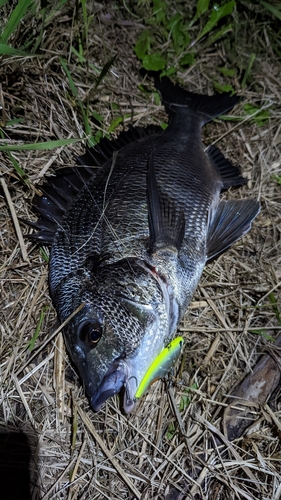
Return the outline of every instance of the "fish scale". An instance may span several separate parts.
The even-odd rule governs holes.
[[[193,94],[172,83],[169,79],[155,76],[155,84],[162,96],[162,101],[169,116],[169,124],[165,131],[158,127],[150,126],[145,129],[131,127],[114,140],[105,139],[78,159],[79,167],[60,171],[43,190],[44,195],[36,201],[40,217],[36,223],[30,224],[38,230],[31,238],[51,245],[49,278],[50,290],[60,321],[65,321],[75,310],[80,309],[63,329],[69,353],[83,381],[93,409],[97,412],[108,398],[119,392],[123,392],[123,407],[126,412],[132,411],[138,398],[153,379],[162,376],[182,347],[182,339],[172,341],[199,281],[206,262],[224,251],[248,231],[260,208],[257,200],[236,200],[220,201],[220,190],[247,182],[240,174],[239,168],[231,164],[216,147],[212,146],[205,151],[201,139],[201,127],[239,102],[237,97],[226,94],[210,96]]]

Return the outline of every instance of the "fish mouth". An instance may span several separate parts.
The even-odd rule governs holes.
[[[133,409],[136,402],[135,395],[137,388],[137,381],[135,376],[132,376],[132,370],[130,364],[123,359],[120,358],[114,361],[114,362],[105,375],[101,383],[95,393],[91,397],[91,405],[94,411],[98,412],[105,401],[114,395],[117,394],[124,388],[123,393],[123,406],[125,413],[130,413]]]

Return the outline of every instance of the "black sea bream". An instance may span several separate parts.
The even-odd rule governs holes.
[[[196,289],[206,262],[222,252],[250,229],[253,220],[259,212],[259,203],[255,200],[238,200],[220,201],[220,190],[246,183],[237,167],[233,166],[214,145],[205,150],[201,140],[201,126],[229,110],[239,101],[237,97],[224,94],[211,96],[192,94],[173,84],[165,77],[155,81],[169,117],[169,124],[165,132],[159,127],[133,128],[121,133],[116,140],[103,139],[97,147],[88,149],[85,155],[79,158],[80,166],[59,171],[55,177],[49,179],[49,185],[42,188],[43,196],[37,199],[37,208],[41,216],[34,225],[39,231],[32,236],[37,240],[51,245],[49,280],[51,294],[60,321],[64,322],[80,305],[85,304],[63,329],[69,354],[74,362],[83,381],[93,409],[97,411],[108,398],[122,390],[124,411],[130,412],[135,404],[137,391],[149,368],[160,353],[171,341]]]

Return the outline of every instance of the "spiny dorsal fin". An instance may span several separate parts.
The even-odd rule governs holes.
[[[223,183],[223,189],[226,189],[232,186],[239,186],[247,183],[248,179],[240,175],[240,170],[238,166],[234,166],[228,159],[226,159],[219,149],[216,146],[212,145],[206,151],[209,158],[219,172],[221,179]]]
[[[82,156],[78,157],[77,161],[80,165],[97,166],[101,166],[108,160],[112,157],[114,151],[118,151],[127,145],[135,142],[145,137],[152,135],[158,135],[164,132],[160,126],[152,125],[147,126],[146,128],[136,127],[129,125],[128,130],[121,132],[116,139],[103,138],[95,147],[87,148],[86,153]]]
[[[207,260],[211,260],[216,256],[223,252],[250,230],[252,222],[258,214],[260,210],[260,203],[256,200],[229,200],[227,201],[221,201],[218,205],[209,226],[207,240]]]
[[[162,127],[151,125],[145,128],[135,127],[129,126],[128,130],[123,132],[115,139],[110,140],[107,138],[102,139],[98,145],[93,148],[88,148],[84,155],[77,158],[78,165],[72,168],[66,167],[57,171],[55,176],[46,177],[47,183],[41,187],[44,196],[35,196],[33,205],[34,210],[40,214],[37,222],[23,221],[30,226],[38,230],[28,237],[43,244],[51,245],[55,232],[70,204],[77,194],[95,173],[95,166],[101,166],[107,161],[112,158],[114,152],[119,150],[129,144],[148,136],[163,133]]]
[[[167,195],[161,192],[158,186],[155,173],[153,152],[151,154],[148,161],[147,188],[148,214],[149,221],[150,241],[150,252],[152,253],[160,249],[167,248],[175,248],[179,251],[184,237],[185,227],[185,219],[183,211],[177,210],[174,201]]]

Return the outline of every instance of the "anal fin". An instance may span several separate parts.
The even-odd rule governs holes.
[[[250,230],[252,222],[258,214],[260,210],[260,203],[256,200],[230,200],[226,201],[221,201],[218,205],[209,225],[207,240],[207,260],[210,260],[224,251]]]
[[[230,160],[226,159],[219,149],[213,145],[206,150],[207,155],[218,171],[220,175],[221,179],[223,183],[223,189],[226,189],[232,186],[239,186],[245,184],[248,180],[242,176],[241,176],[239,167],[232,164]]]
[[[157,183],[154,165],[153,153],[151,153],[148,162],[147,187],[147,194],[148,212],[150,236],[150,252],[152,253],[160,249],[167,248],[175,248],[178,252],[181,247],[183,241],[185,230],[185,218],[183,210],[179,209],[171,198],[166,194],[161,191]]]

